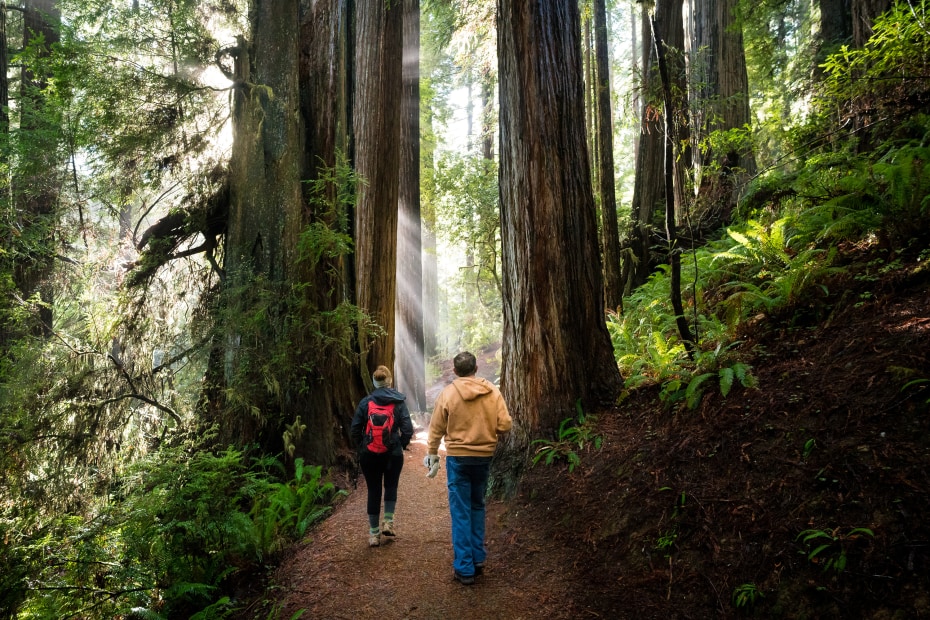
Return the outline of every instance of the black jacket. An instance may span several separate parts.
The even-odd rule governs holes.
[[[356,449],[361,449],[363,439],[368,419],[368,402],[373,400],[380,405],[395,403],[394,414],[394,429],[392,433],[395,440],[392,454],[401,455],[403,450],[407,447],[413,436],[413,426],[408,409],[405,403],[405,395],[391,388],[381,387],[375,389],[372,393],[361,400],[356,409],[350,429],[350,435]]]

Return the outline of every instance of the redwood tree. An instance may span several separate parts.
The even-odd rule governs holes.
[[[353,96],[354,165],[362,180],[359,188],[355,219],[356,296],[358,305],[384,330],[375,336],[368,351],[362,350],[362,362],[371,372],[379,365],[393,366],[394,355],[398,204],[401,125],[403,26],[403,3],[380,0],[358,0],[356,4],[355,63],[355,86]]]
[[[403,104],[402,115],[399,202],[397,252],[396,351],[396,386],[408,396],[407,404],[411,411],[426,411],[423,311],[423,273],[420,198],[419,72],[420,20],[419,0],[404,0],[403,36],[404,42],[403,67]]]
[[[601,212],[605,292],[605,300],[607,308],[616,309],[621,305],[622,291],[620,249],[615,188],[613,149],[613,125],[611,111],[611,99],[609,62],[607,42],[607,26],[605,0],[595,0],[594,6],[597,98],[596,108],[598,116],[597,130],[598,144],[598,177]]]
[[[736,14],[738,0],[705,0],[699,3],[690,2],[689,23],[691,36],[689,40],[693,90],[690,94],[694,116],[691,124],[695,145],[694,164],[699,181],[703,212],[709,215],[707,227],[714,228],[728,220],[736,201],[741,184],[755,172],[756,164],[751,145],[731,140],[720,142],[716,149],[708,147],[704,141],[713,132],[745,129],[751,122],[749,100],[748,79],[742,33]]]
[[[224,338],[213,357],[211,376],[219,389],[214,391],[213,419],[220,422],[222,437],[244,443],[257,440],[265,451],[288,449],[316,463],[332,463],[347,440],[346,431],[355,403],[364,393],[353,334],[357,318],[348,304],[353,298],[352,282],[344,261],[351,220],[340,197],[348,190],[339,174],[340,154],[348,148],[351,41],[350,20],[343,1],[320,1],[302,11],[289,0],[262,0],[254,5],[250,40],[241,40],[235,51],[236,67],[233,113],[234,141],[230,165],[225,265],[228,306]],[[240,407],[243,392],[249,409]]]
[[[503,261],[504,317],[502,389],[514,417],[514,430],[507,438],[506,453],[514,458],[498,459],[496,468],[507,491],[532,437],[553,432],[564,418],[574,416],[578,399],[584,408],[613,403],[622,386],[605,323],[594,202],[585,134],[579,9],[575,0],[548,0],[541,2],[498,0],[498,44],[500,83],[500,193]]]

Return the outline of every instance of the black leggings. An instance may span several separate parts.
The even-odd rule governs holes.
[[[383,484],[384,501],[396,502],[400,475],[404,461],[403,454],[395,455],[390,453],[384,454],[375,454],[364,451],[360,456],[359,461],[367,486],[367,515],[380,515],[381,510],[382,490]]]

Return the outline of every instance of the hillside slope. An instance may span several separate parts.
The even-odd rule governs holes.
[[[758,380],[758,389],[735,391],[726,400],[717,392],[705,395],[697,410],[663,408],[656,389],[639,391],[615,410],[599,414],[599,429],[605,440],[601,451],[587,450],[573,473],[537,466],[529,472],[517,502],[501,514],[499,535],[507,539],[509,527],[534,531],[574,552],[570,572],[578,594],[573,603],[582,616],[621,618],[698,618],[746,615],[793,618],[915,618],[930,617],[930,484],[930,290],[925,266],[918,263],[875,277],[845,275],[828,285],[832,297],[793,315],[795,324],[760,321],[744,335],[742,349]]]

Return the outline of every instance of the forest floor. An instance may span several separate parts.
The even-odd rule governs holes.
[[[396,542],[376,548],[367,547],[364,481],[280,563],[261,605],[253,603],[250,618],[370,619],[723,618],[743,616],[793,618],[930,618],[930,396],[930,269],[916,261],[882,273],[862,262],[826,285],[829,292],[786,317],[761,318],[741,333],[740,358],[752,365],[758,389],[734,389],[727,398],[709,389],[695,410],[662,404],[657,387],[632,391],[615,409],[596,412],[602,449],[584,448],[580,465],[570,472],[564,462],[528,468],[515,499],[488,501],[488,568],[472,587],[452,580],[450,529],[443,469],[436,479],[425,478],[422,435],[411,445],[399,487]]]

